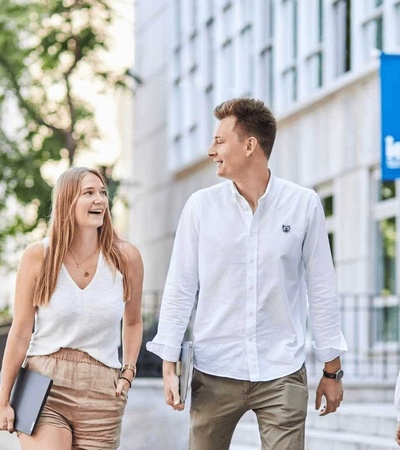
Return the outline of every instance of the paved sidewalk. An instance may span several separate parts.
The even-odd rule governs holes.
[[[188,404],[183,412],[173,411],[164,401],[162,379],[142,379],[138,378],[134,383],[132,389],[129,394],[129,398],[123,422],[120,450],[187,450],[187,441],[189,423]],[[0,450],[20,450],[18,439],[15,434],[10,435],[6,432],[0,432]]]

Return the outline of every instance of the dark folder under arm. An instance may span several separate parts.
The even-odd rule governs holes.
[[[15,412],[15,419],[14,426],[15,430],[22,432],[28,435],[32,434],[38,419],[46,401],[53,382],[51,378],[29,370],[23,367],[21,367],[13,388],[10,399],[10,403]]]

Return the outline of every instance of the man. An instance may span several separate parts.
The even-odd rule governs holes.
[[[190,450],[227,450],[236,425],[244,413],[251,409],[257,414],[263,450],[302,450],[304,446],[304,432],[308,395],[305,362],[307,299],[309,304],[310,322],[317,357],[324,365],[324,372],[317,389],[316,408],[320,409],[322,397],[326,397],[326,405],[321,411],[321,415],[329,414],[338,408],[343,397],[340,354],[346,350],[346,344],[341,331],[335,277],[325,226],[323,210],[317,194],[313,191],[275,177],[267,167],[276,135],[276,122],[270,110],[260,101],[247,98],[237,98],[223,103],[215,108],[214,114],[220,121],[208,154],[217,165],[217,174],[229,180],[194,193],[185,205],[178,227],[163,298],[157,335],[146,347],[163,359],[164,390],[167,403],[177,410],[184,409],[179,399],[176,367],[184,334],[197,296],[197,309],[193,328],[194,344],[194,370],[192,384]]]

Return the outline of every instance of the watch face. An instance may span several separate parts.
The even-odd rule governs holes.
[[[340,369],[336,374],[336,380],[339,381],[343,378],[344,373],[343,370]]]

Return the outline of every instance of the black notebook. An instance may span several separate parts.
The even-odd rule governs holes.
[[[15,417],[14,426],[15,430],[22,432],[28,435],[33,433],[36,423],[47,399],[50,390],[53,383],[52,379],[48,377],[21,367],[13,388],[10,399],[10,403],[15,412]]]
[[[182,345],[181,354],[179,359],[177,372],[179,377],[179,388],[180,402],[185,403],[193,369],[193,348],[192,341],[184,341]]]

